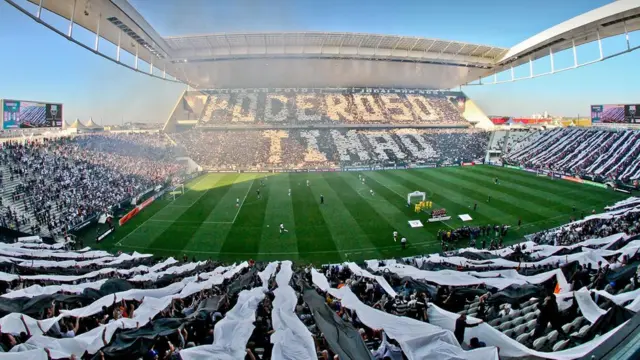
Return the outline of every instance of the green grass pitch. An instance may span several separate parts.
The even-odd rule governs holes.
[[[197,178],[185,185],[185,193],[174,200],[164,199],[155,202],[95,247],[109,250],[148,252],[163,256],[209,258],[227,261],[288,259],[319,264],[351,260],[380,259],[431,253],[441,250],[435,235],[439,229],[456,228],[466,225],[511,224],[506,243],[517,241],[527,234],[569,222],[571,216],[579,217],[581,212],[587,215],[627,196],[620,193],[585,185],[542,177],[516,170],[486,166],[409,170],[398,170],[361,172],[266,174],[248,173],[210,173]],[[426,192],[435,209],[445,207],[452,219],[443,223],[427,223],[427,213],[418,214],[406,206],[406,194],[417,190]],[[404,251],[393,240],[393,230],[409,241]],[[424,223],[424,228],[410,228],[408,221],[418,219]],[[464,223],[457,217],[461,214],[469,214],[474,220]],[[281,235],[279,231],[280,222],[290,231]],[[367,179],[364,185],[358,178],[359,173]],[[520,230],[516,227],[519,217],[523,221]],[[494,177],[499,177],[500,185],[494,184]],[[320,195],[324,195],[325,203],[320,205]],[[256,189],[261,191],[261,199],[257,198]],[[475,202],[479,204],[476,212],[472,209]],[[236,206],[236,199],[240,199],[240,206]],[[457,247],[467,246],[461,241]]]

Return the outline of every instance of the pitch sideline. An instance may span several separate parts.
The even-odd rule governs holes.
[[[152,219],[159,213],[166,208],[171,205],[177,200],[184,197],[185,194],[189,192],[198,184],[209,177],[207,173],[201,179],[196,182],[183,193],[183,195],[173,200],[166,205],[148,219],[139,225],[133,230],[127,234],[114,245],[122,247],[123,241]],[[203,196],[212,188],[210,188],[201,195],[198,198],[195,202],[188,206],[189,209],[192,206]]]

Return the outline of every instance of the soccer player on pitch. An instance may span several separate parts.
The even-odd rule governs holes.
[[[280,223],[280,234],[282,234],[284,232],[288,233],[289,231],[285,228],[283,223]]]
[[[394,242],[397,242],[398,233],[399,232],[395,231],[394,230],[393,235]]]
[[[324,204],[324,197],[321,193],[320,198],[320,203],[323,204]]]

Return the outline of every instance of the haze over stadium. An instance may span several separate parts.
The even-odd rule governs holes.
[[[253,1],[7,0],[0,2],[0,28],[5,52],[0,90],[0,326],[0,358],[59,359],[429,359],[634,359],[639,357],[640,198],[636,197],[640,178],[640,93],[636,90],[640,19],[640,0],[520,3],[503,1],[422,2]]]

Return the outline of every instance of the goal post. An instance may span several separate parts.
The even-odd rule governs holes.
[[[425,192],[415,191],[413,192],[412,192],[407,195],[407,206],[410,206],[412,203],[412,199],[415,198],[419,198],[420,200],[418,201],[426,201],[426,194]]]
[[[184,194],[184,184],[177,184],[174,189],[168,193],[169,197],[173,200],[175,200],[177,196],[180,196]]]

